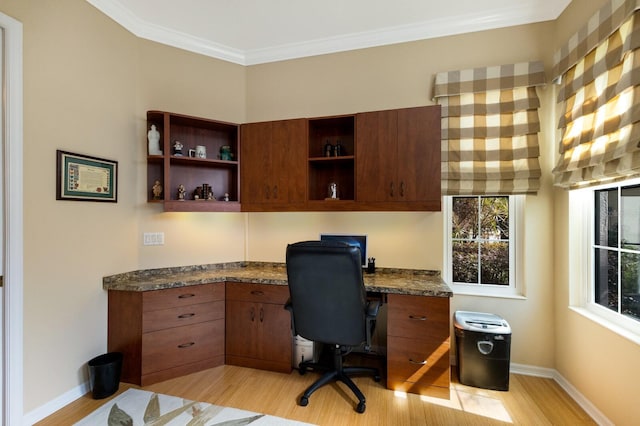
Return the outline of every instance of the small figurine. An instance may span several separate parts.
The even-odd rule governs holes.
[[[185,195],[185,188],[183,184],[180,184],[178,187],[178,200],[180,201],[184,201]]]
[[[162,155],[162,151],[160,149],[160,143],[159,145],[160,138],[160,134],[155,125],[151,125],[151,129],[149,130],[147,135],[148,139],[148,155]]]
[[[329,197],[332,199],[337,199],[337,184],[333,182],[329,184]]]
[[[226,193],[224,195],[224,201],[229,201],[229,195],[230,194]]]
[[[212,191],[209,191],[207,197],[207,199],[211,201],[215,201],[216,199]]]
[[[153,198],[155,200],[160,200],[162,195],[162,192],[163,188],[159,180],[155,180],[154,184],[152,188]]]
[[[174,152],[174,156],[180,156],[184,155],[182,153],[183,145],[181,142],[177,141],[175,141],[173,146]]]

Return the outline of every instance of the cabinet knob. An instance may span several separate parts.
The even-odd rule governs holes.
[[[392,181],[390,184],[390,196],[393,197],[394,197],[394,184]]]
[[[276,184],[273,188],[273,198],[276,199],[278,198],[278,187]]]
[[[265,185],[265,197],[266,199],[270,199],[270,189],[268,185]]]
[[[400,186],[400,197],[404,197],[404,190],[405,188],[404,181],[401,181]]]
[[[427,364],[427,360],[417,361],[414,360],[410,358],[409,361],[409,363],[417,365],[425,365]]]
[[[252,323],[255,319],[255,312],[254,307],[251,307],[250,312],[250,319]]]
[[[189,313],[185,314],[182,314],[178,316],[178,318],[183,319],[187,318],[191,318],[191,317],[195,316],[195,313]]]
[[[252,295],[259,296],[264,296],[264,292],[260,290],[252,290],[251,293]]]
[[[178,298],[182,299],[186,298],[190,298],[195,296],[196,295],[192,293],[190,294],[183,294],[178,296]]]
[[[262,307],[260,310],[260,322],[263,322],[264,318],[264,311]]]
[[[189,343],[184,343],[177,346],[177,347],[181,349],[190,347],[196,344],[194,343],[196,342],[187,342]]]

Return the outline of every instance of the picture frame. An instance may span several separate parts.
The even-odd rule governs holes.
[[[57,150],[56,183],[56,200],[111,202],[117,202],[118,174],[118,162],[101,158]]]

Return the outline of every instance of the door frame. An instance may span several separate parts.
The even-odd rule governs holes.
[[[3,113],[4,127],[4,189],[4,222],[3,226],[4,240],[4,279],[2,306],[2,395],[2,425],[22,425],[24,420],[23,393],[23,187],[22,181],[23,171],[23,32],[22,23],[0,12],[0,29],[3,33],[4,45],[4,60],[2,64],[4,73],[3,83],[6,95]]]

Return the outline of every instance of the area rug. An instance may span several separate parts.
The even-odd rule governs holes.
[[[88,426],[97,426],[101,425],[112,426],[186,426],[209,426],[214,425],[235,426],[246,425],[265,426],[269,425],[300,426],[310,424],[290,420],[274,416],[261,414],[249,411],[214,405],[208,403],[191,401],[176,397],[137,389],[128,389],[90,414],[75,425]]]

